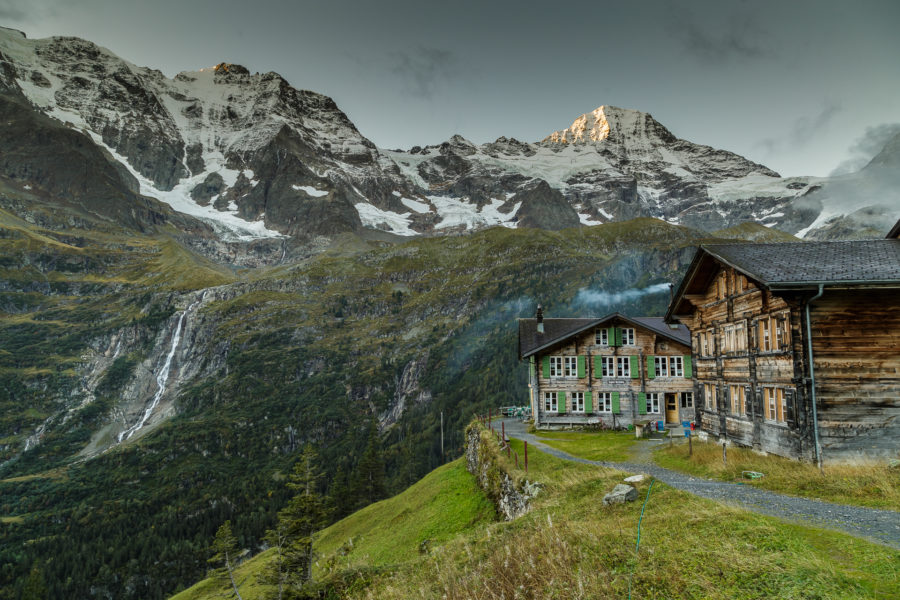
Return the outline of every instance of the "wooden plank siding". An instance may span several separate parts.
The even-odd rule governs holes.
[[[531,399],[537,428],[552,428],[587,425],[601,425],[608,428],[624,428],[636,421],[665,419],[665,393],[677,394],[679,420],[695,421],[696,396],[691,397],[691,408],[681,408],[682,392],[694,393],[693,379],[689,376],[649,377],[647,357],[687,357],[686,363],[690,363],[691,352],[690,347],[630,322],[612,320],[590,329],[541,352],[536,358],[536,371],[533,387],[536,392]],[[589,392],[591,396],[591,412],[573,412],[571,405],[563,412],[546,410],[544,396],[546,392],[554,393],[563,392],[568,400],[572,392]],[[542,368],[547,358],[553,356],[584,356],[584,377],[548,377]],[[631,328],[635,330],[634,345],[603,345],[597,343],[597,330],[611,328]],[[603,377],[601,361],[602,357],[627,358],[629,365],[629,375],[625,377]],[[660,413],[644,413],[641,408],[642,394],[663,393],[659,403]],[[604,411],[599,399],[603,393],[618,394],[618,413],[612,405],[610,411]],[[636,360],[639,371],[637,378],[632,376],[633,356]]]
[[[811,321],[820,439],[824,457],[855,455],[873,458],[896,458],[900,444],[900,311],[897,306],[897,290],[868,290],[856,292],[826,289],[824,295],[811,306]]]
[[[801,302],[798,298],[776,295],[756,284],[731,267],[720,266],[704,294],[693,294],[689,299],[694,308],[693,314],[679,319],[692,331],[692,348],[695,358],[695,392],[698,420],[703,431],[725,441],[788,457],[814,459],[814,447],[811,435],[811,409],[808,404],[802,373],[804,360]],[[770,418],[765,405],[765,389],[780,390],[783,419]],[[771,327],[772,320],[783,323],[783,338],[779,340]],[[769,330],[768,350],[761,329],[765,324]],[[711,388],[716,397],[707,403],[706,391]],[[743,394],[743,402],[731,402],[734,391],[738,400]],[[790,415],[785,411],[790,402]]]

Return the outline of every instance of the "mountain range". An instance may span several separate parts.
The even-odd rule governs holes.
[[[16,103],[18,111],[33,111],[29,118],[51,117],[46,125],[80,133],[97,147],[87,170],[107,172],[123,198],[90,208],[100,213],[128,213],[151,197],[181,215],[172,218],[195,239],[204,238],[207,255],[244,264],[272,263],[317,251],[340,233],[401,236],[453,234],[495,226],[559,229],[649,216],[711,232],[752,221],[809,239],[876,234],[884,222],[897,216],[900,139],[895,138],[861,172],[839,177],[780,177],[775,171],[733,153],[679,139],[647,113],[604,105],[575,119],[570,125],[532,144],[505,137],[478,146],[457,135],[439,145],[399,150],[380,149],[363,135],[329,97],[294,88],[277,73],[252,73],[240,65],[226,63],[168,78],[155,69],[135,66],[89,41],[61,37],[33,40],[14,30],[0,29],[0,83],[5,103]],[[67,184],[57,172],[62,158],[44,157],[54,168],[36,173],[7,157],[2,174],[18,193],[51,191]]]
[[[74,38],[29,39],[19,32],[0,28],[0,514],[0,598],[19,597],[29,572],[42,572],[52,598],[161,598],[196,581],[205,573],[208,544],[220,523],[229,518],[244,546],[256,551],[287,496],[283,481],[303,444],[314,443],[323,459],[330,497],[341,498],[357,475],[373,434],[386,470],[387,490],[395,493],[461,450],[463,428],[477,411],[523,402],[526,375],[515,353],[515,317],[531,316],[538,302],[551,317],[622,312],[660,315],[668,299],[664,284],[678,282],[698,243],[714,239],[780,241],[882,235],[897,218],[900,141],[895,138],[860,172],[835,178],[787,178],[737,155],[678,139],[648,114],[603,105],[533,144],[505,138],[479,146],[457,136],[440,145],[397,150],[378,149],[327,96],[295,89],[276,73],[254,74],[234,63],[168,77],[152,69],[136,66],[89,42]],[[588,298],[628,298],[612,304]]]

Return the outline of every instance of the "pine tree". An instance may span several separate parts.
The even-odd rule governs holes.
[[[363,507],[385,497],[384,466],[377,429],[373,420],[370,424],[367,446],[357,466],[357,476],[354,482],[355,493],[354,495],[357,499],[357,508]]]
[[[230,521],[226,521],[219,528],[212,543],[211,548],[213,555],[208,562],[214,565],[222,564],[222,567],[218,568],[214,572],[217,578],[225,582],[226,576],[232,587],[234,595],[239,600],[243,600],[239,592],[234,577],[235,560],[238,552],[237,541],[232,532]]]
[[[299,460],[288,479],[287,486],[296,493],[279,513],[277,527],[268,533],[269,542],[276,546],[277,558],[269,573],[269,580],[278,585],[278,598],[282,597],[285,587],[299,588],[312,579],[313,549],[313,536],[323,525],[327,516],[325,498],[318,492],[322,474],[318,467],[318,455],[311,445],[306,445]]]
[[[39,567],[34,566],[25,582],[20,596],[21,600],[45,600],[49,594],[44,578],[43,573]]]

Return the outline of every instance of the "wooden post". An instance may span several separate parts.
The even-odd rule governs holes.
[[[527,474],[528,470],[528,445],[527,441],[524,441],[524,463],[525,471]]]
[[[505,431],[505,422],[501,421],[502,439],[503,437],[504,444],[506,440]]]
[[[689,444],[689,457],[692,456],[692,436],[690,435],[688,436]]]
[[[724,441],[722,445],[723,447],[723,464],[727,464],[727,447],[725,442]]]

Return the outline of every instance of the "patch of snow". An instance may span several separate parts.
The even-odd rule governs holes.
[[[442,221],[436,225],[436,229],[463,226],[467,229],[497,225],[503,225],[511,228],[516,226],[515,217],[522,203],[517,202],[509,213],[503,213],[498,209],[506,202],[498,199],[492,199],[491,204],[483,206],[479,211],[477,205],[458,198],[435,196],[428,197],[441,217]]]
[[[605,218],[609,220],[614,220],[614,217],[606,211],[601,208],[597,208],[597,211]]]
[[[401,197],[402,195],[401,193],[395,190],[393,192],[392,190],[392,195],[396,196],[397,197]]]
[[[580,219],[581,224],[588,226],[604,224],[602,221],[596,221],[592,220],[591,215],[586,213],[578,213],[579,221]]]
[[[32,186],[28,184],[25,184],[23,187],[23,189],[27,190],[31,190],[32,188]]]
[[[354,205],[364,226],[404,236],[413,236],[418,233],[410,228],[409,213],[400,214],[390,211],[382,210],[369,203],[362,202]]]
[[[408,198],[402,197],[401,198],[400,202],[415,212],[422,214],[431,212],[431,208],[428,204]]]
[[[327,196],[330,193],[327,191],[317,190],[316,188],[309,186],[291,185],[292,189],[305,192],[309,196],[315,198]]]
[[[107,150],[118,161],[124,165],[140,184],[140,194],[159,199],[175,210],[201,219],[215,226],[225,234],[224,238],[245,241],[264,238],[284,237],[280,232],[268,229],[262,221],[247,222],[236,214],[236,207],[232,204],[227,212],[216,210],[213,205],[202,206],[193,201],[189,193],[206,178],[209,172],[203,172],[188,178],[182,178],[171,191],[161,191],[155,188],[150,181],[132,167],[124,157],[105,144],[100,136],[92,132],[88,132],[94,142]],[[236,179],[238,171],[220,167],[219,173],[226,182],[230,180],[232,186]]]

